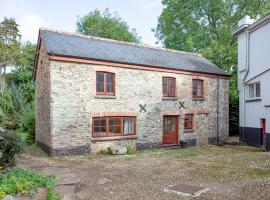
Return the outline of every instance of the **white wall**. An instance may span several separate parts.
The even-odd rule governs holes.
[[[270,108],[266,108],[265,105],[270,105],[270,71],[268,71],[268,72],[257,78],[256,78],[250,82],[261,82],[261,101],[251,102],[246,102],[246,125],[247,127],[251,127],[260,128],[261,124],[260,123],[260,119],[265,118],[266,120],[267,128],[266,132],[270,134]]]
[[[269,23],[264,26],[263,26],[254,32],[253,31],[250,35],[250,71],[247,80],[266,70],[270,68],[270,23]]]
[[[246,127],[261,128],[260,119],[265,118],[266,120],[266,132],[270,134],[270,108],[266,108],[265,105],[270,105],[270,70],[259,76],[258,75],[270,68],[270,23],[263,26],[254,32],[250,33],[250,67],[249,72],[245,80],[250,82],[247,83],[261,82],[261,101],[246,102],[244,98],[244,92],[243,79],[245,75],[246,71],[242,71],[246,66],[246,45],[245,40],[248,32],[241,33],[238,37],[238,87],[240,94],[240,127]],[[244,115],[244,105],[246,109],[246,114]],[[244,116],[245,118],[246,122],[244,123]],[[246,97],[248,96],[246,93]]]

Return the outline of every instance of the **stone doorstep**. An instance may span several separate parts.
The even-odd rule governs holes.
[[[74,173],[69,173],[65,174],[62,174],[56,175],[56,186],[63,185],[67,185],[78,184],[80,182],[80,178]]]
[[[76,186],[74,185],[60,185],[55,187],[54,192],[63,200],[75,200]]]
[[[56,176],[62,174],[66,174],[71,173],[71,170],[67,168],[61,167],[44,167],[41,169],[43,170],[41,171],[47,175],[52,176]]]
[[[207,193],[205,192],[209,191],[209,188],[205,188],[198,186],[189,185],[185,184],[179,184],[175,185],[170,185],[169,187],[165,188],[164,187],[164,192],[173,193],[180,195],[184,197],[197,197],[201,195],[203,193]]]

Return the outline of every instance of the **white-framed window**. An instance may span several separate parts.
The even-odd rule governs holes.
[[[256,83],[247,84],[248,99],[253,99],[260,98],[261,96],[261,86],[260,82],[256,82]]]

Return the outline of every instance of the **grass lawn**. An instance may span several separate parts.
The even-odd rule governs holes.
[[[270,200],[270,153],[262,152],[259,149],[245,146],[224,146],[220,147],[210,146],[179,149],[154,149],[138,151],[134,154],[121,156],[97,155],[72,156],[52,158],[41,155],[31,154],[32,151],[27,151],[19,157],[19,162],[25,164],[34,169],[39,169],[45,166],[63,166],[68,167],[80,177],[81,181],[77,195],[79,199],[163,199],[189,199],[189,197],[180,197],[174,194],[168,194],[163,191],[166,186],[179,183],[183,183],[202,186],[210,189],[206,194],[202,194],[198,199],[251,199]]]

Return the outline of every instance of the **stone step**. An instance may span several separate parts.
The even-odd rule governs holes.
[[[65,185],[78,184],[80,182],[80,178],[74,173],[69,173],[67,174],[62,174],[56,175],[56,183],[57,187],[59,185]]]
[[[169,145],[171,144],[167,145],[163,144],[165,145],[162,145],[162,148],[169,149],[175,149],[180,148],[180,146],[176,144],[177,145]]]
[[[46,174],[47,175],[52,176],[56,176],[60,174],[66,174],[71,173],[71,170],[68,168],[62,167],[58,167],[58,166],[56,167],[44,167],[42,168],[42,172]]]
[[[62,200],[75,200],[76,186],[74,185],[58,185],[60,186],[56,186],[54,191],[56,195],[57,194],[61,199]]]

